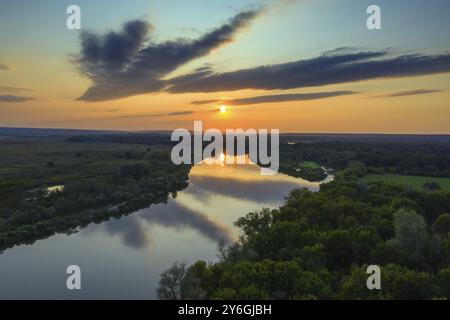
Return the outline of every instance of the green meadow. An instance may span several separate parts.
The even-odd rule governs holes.
[[[450,178],[428,177],[416,176],[408,175],[386,174],[382,175],[378,174],[371,174],[364,176],[361,180],[365,182],[369,182],[382,181],[387,183],[400,184],[405,186],[409,186],[417,190],[423,190],[423,185],[426,183],[435,182],[439,184],[442,190],[450,191]]]
[[[123,154],[130,150],[138,154],[146,154],[148,146],[143,145],[111,143],[94,143],[68,142],[66,138],[57,137],[35,138],[26,138],[6,137],[0,140],[0,191],[5,192],[19,187],[25,190],[44,185],[64,184],[65,182],[115,173],[123,162],[129,163],[131,159],[124,159]]]
[[[300,168],[304,169],[305,170],[311,170],[320,169],[320,165],[313,161],[304,161],[300,163]]]

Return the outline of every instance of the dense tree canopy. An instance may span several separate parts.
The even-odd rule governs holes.
[[[449,298],[450,278],[450,242],[448,236],[450,201],[450,193],[442,191],[430,192],[416,191],[382,183],[360,184],[358,175],[364,174],[365,166],[355,163],[337,177],[335,182],[323,186],[320,192],[314,193],[304,189],[293,190],[287,199],[285,205],[276,210],[264,209],[241,218],[236,223],[242,230],[240,241],[227,249],[218,262],[209,264],[199,261],[188,269],[195,279],[196,292],[202,292],[203,296],[210,299],[418,299]],[[370,290],[365,286],[368,275],[366,271],[367,265],[380,265],[382,290]]]

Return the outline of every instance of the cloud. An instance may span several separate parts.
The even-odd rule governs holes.
[[[330,92],[305,93],[293,94],[288,94],[270,95],[258,96],[246,98],[233,99],[225,100],[205,100],[193,101],[192,104],[197,105],[211,104],[222,103],[228,105],[246,105],[268,103],[272,103],[294,101],[303,101],[321,99],[339,96],[353,94],[358,93],[351,91],[334,91]]]
[[[223,242],[227,244],[232,243],[233,237],[231,229],[223,223],[196,211],[190,209],[175,201],[171,201],[164,205],[156,205],[141,211],[140,217],[150,223],[158,224],[167,227],[174,227],[178,229],[189,227],[197,231],[204,236],[219,243]]]
[[[9,66],[5,64],[0,63],[0,71],[6,71],[10,70]]]
[[[14,87],[4,86],[0,86],[0,92],[16,93],[19,92],[30,91],[34,91],[34,90],[26,88]]]
[[[184,76],[186,81],[181,81],[178,77],[167,90],[172,93],[233,91],[245,89],[280,90],[329,85],[382,78],[410,77],[433,74],[450,72],[450,53],[435,55],[426,55],[414,54],[390,57],[387,51],[367,52],[348,52],[350,48],[339,48],[338,50],[330,51],[311,59],[273,65],[262,66],[223,73],[210,73],[206,75],[193,74]]]
[[[144,93],[157,92],[165,88],[168,84],[164,77],[181,66],[193,60],[207,55],[212,51],[234,40],[236,34],[262,12],[262,8],[239,13],[225,24],[203,35],[195,40],[181,39],[158,43],[153,42],[151,38],[152,26],[143,21],[132,21],[125,24],[120,32],[110,32],[104,35],[99,35],[88,32],[81,33],[81,51],[75,60],[81,73],[91,79],[93,83],[78,100],[97,101],[121,98]]]
[[[24,101],[34,100],[34,98],[32,97],[21,96],[11,95],[0,95],[0,102],[13,103],[26,102]]]
[[[125,115],[119,117],[121,118],[133,118],[152,117],[170,117],[174,116],[187,115],[195,113],[194,111],[182,111],[178,112],[162,113],[145,114],[135,115]]]
[[[190,228],[197,231],[205,237],[218,243],[222,242],[226,244],[231,244],[234,240],[231,229],[224,224],[205,215],[185,207],[175,201],[170,201],[166,204],[157,204],[153,205],[148,208],[140,210],[133,215],[119,219],[111,219],[107,222],[100,225],[92,225],[83,231],[85,233],[92,233],[101,230],[111,235],[115,235],[121,238],[123,244],[129,247],[138,249],[148,247],[152,242],[151,234],[149,232],[148,225],[158,225],[179,230]]]
[[[193,111],[182,111],[178,112],[174,112],[163,114],[160,115],[164,116],[170,116],[187,115],[192,114],[195,112]]]
[[[267,181],[259,180],[246,181],[240,180],[238,184],[232,176],[226,177],[203,177],[194,175],[190,177],[191,183],[195,184],[196,188],[185,190],[182,192],[189,193],[198,198],[206,200],[212,194],[219,194],[223,196],[229,196],[234,198],[263,203],[274,203],[284,198],[291,190],[299,187],[299,184],[292,181],[271,181],[270,187],[268,186]]]
[[[371,98],[388,97],[399,97],[416,95],[429,94],[439,92],[443,91],[442,90],[434,89],[416,89],[418,90],[403,91],[389,94],[376,96],[375,96]]]
[[[358,47],[347,46],[343,46],[345,47],[340,47],[330,50],[328,50],[324,52],[323,53],[324,56],[332,56],[336,55],[343,54],[353,53],[358,51],[362,49],[358,48]]]
[[[112,219],[105,223],[101,225],[107,233],[111,235],[117,235],[122,239],[122,243],[127,246],[133,248],[143,248],[147,246],[151,243],[151,238],[147,231],[145,224],[143,224],[141,219],[136,216],[130,216],[125,219]]]

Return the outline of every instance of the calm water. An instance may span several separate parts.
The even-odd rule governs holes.
[[[154,299],[160,273],[166,269],[175,261],[183,261],[191,263],[197,260],[214,261],[217,245],[221,241],[230,242],[236,240],[240,231],[233,226],[233,222],[247,213],[265,207],[273,208],[280,205],[291,189],[303,187],[318,191],[320,185],[281,174],[274,176],[261,176],[257,165],[197,165],[191,170],[189,186],[166,204],[154,205],[117,220],[115,219],[99,224],[93,224],[77,233],[70,235],[57,235],[28,246],[24,245],[7,250],[0,258],[0,299],[28,298],[35,299],[101,299]],[[66,267],[73,264],[80,266],[82,275],[82,289],[72,291],[66,290]]]

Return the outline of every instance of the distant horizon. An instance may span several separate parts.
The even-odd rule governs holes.
[[[32,130],[50,130],[73,131],[77,131],[84,132],[82,131],[93,132],[102,132],[125,133],[157,133],[157,132],[170,134],[173,130],[155,129],[133,130],[109,129],[99,129],[63,127],[35,127],[13,126],[0,126],[0,130],[5,129]],[[282,132],[281,130],[280,135],[369,135],[412,136],[449,136],[450,138],[450,133],[398,133],[370,132]],[[194,131],[189,128],[184,128],[190,131]],[[241,128],[245,130],[247,128]],[[206,128],[203,132],[207,130]]]

